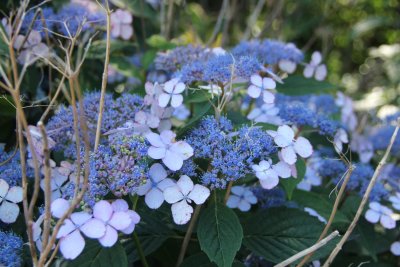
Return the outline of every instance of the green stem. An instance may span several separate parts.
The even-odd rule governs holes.
[[[148,263],[147,261],[143,250],[138,236],[135,230],[133,233],[133,238],[136,248],[138,254],[143,266],[145,267],[149,267]],[[134,196],[131,196],[132,206],[132,210],[136,210],[137,205],[139,197],[139,196],[135,194]]]

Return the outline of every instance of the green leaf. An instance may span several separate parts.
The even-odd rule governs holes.
[[[145,0],[111,0],[112,3],[118,7],[123,9],[127,9],[136,17],[141,17],[151,19],[156,21],[158,21],[154,19],[156,16],[155,10],[154,10],[147,4]]]
[[[178,135],[178,137],[183,135],[189,128],[199,120],[210,110],[212,106],[211,103],[207,102],[209,103],[196,103],[196,105],[194,105],[194,108],[193,117],[186,122],[184,127],[180,129],[177,135]]]
[[[163,36],[156,34],[154,35],[153,35],[149,38],[146,41],[147,44],[152,47],[155,48],[162,50],[167,50],[175,47],[177,46],[173,43],[166,40]]]
[[[87,54],[87,58],[90,59],[100,59],[104,60],[105,56],[106,46],[106,41],[104,40],[95,40],[97,41],[93,41],[91,45]],[[135,44],[131,42],[118,40],[111,40],[110,47],[110,54],[112,55],[123,50],[132,50],[135,48]]]
[[[118,242],[112,247],[108,248],[103,247],[96,241],[90,240],[86,240],[86,245],[84,250],[75,260],[71,261],[63,260],[60,266],[63,267],[121,267],[128,266],[127,256],[124,249],[122,245]]]
[[[295,190],[293,194],[292,199],[293,200],[302,206],[311,208],[318,212],[321,216],[328,220],[330,216],[335,199],[335,195],[330,198],[330,200],[328,194],[322,195],[317,193],[300,190]],[[349,223],[350,221],[342,211],[338,210],[335,216],[334,223]]]
[[[203,211],[199,220],[197,231],[197,233],[201,249],[207,254],[210,260],[214,262],[220,267],[228,267],[232,266],[236,252],[240,249],[243,236],[243,231],[238,218],[234,212],[223,204],[217,203],[212,205]]]
[[[209,98],[210,100],[211,95],[206,92],[206,90],[189,90],[188,96],[186,97],[185,102],[188,103],[197,103],[208,102]]]
[[[211,262],[205,253],[202,252],[188,257],[187,257],[180,266],[181,267],[195,267],[193,266],[200,267],[214,267],[218,266],[216,264]],[[239,261],[235,260],[232,265],[232,267],[244,267],[245,265]]]
[[[316,218],[311,216],[305,212],[299,210],[280,207],[281,208],[272,208],[261,212],[249,218],[243,225],[244,235],[243,244],[254,253],[265,258],[265,259],[274,263],[278,263],[311,246],[316,242],[325,225]],[[323,257],[330,253],[339,238],[337,238],[316,252],[312,258],[315,259]]]
[[[305,175],[306,169],[306,165],[304,160],[299,158],[296,162],[297,178],[293,177],[292,177],[285,179],[280,179],[280,183],[283,187],[289,200],[291,200],[293,192],[297,185],[298,184],[302,181]]]
[[[140,78],[140,73],[138,69],[132,64],[126,60],[126,57],[119,56],[115,56],[110,58],[110,65],[115,69],[122,74],[127,77],[133,77]]]
[[[337,87],[325,81],[318,81],[312,78],[308,79],[302,76],[296,75],[292,75],[285,79],[283,84],[277,84],[277,92],[287,95],[299,95],[314,94],[331,93],[336,91]]]

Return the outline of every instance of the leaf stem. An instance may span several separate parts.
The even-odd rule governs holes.
[[[179,256],[177,262],[176,267],[179,267],[183,261],[187,248],[188,245],[191,238],[192,233],[197,220],[200,213],[201,207],[201,205],[197,205],[195,209],[194,213],[189,225],[183,241]]]
[[[233,185],[233,181],[230,181],[227,188],[224,199],[224,204],[226,204],[229,198],[231,190]]]

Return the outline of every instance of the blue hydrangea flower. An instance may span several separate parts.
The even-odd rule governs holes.
[[[22,258],[23,242],[22,238],[11,232],[6,232],[0,231],[0,266],[15,267],[22,266]]]
[[[49,29],[48,34],[51,35],[51,31],[55,30],[54,29],[55,22],[54,20],[55,14],[53,9],[49,7],[42,8],[42,10],[44,22],[44,24],[42,20],[42,16],[39,12],[33,24],[32,29],[37,31],[41,33],[42,37],[45,37],[45,31]],[[26,15],[23,22],[22,23],[21,28],[21,32],[22,34],[26,34],[34,17],[36,10],[30,10]]]
[[[12,158],[5,164],[0,166],[0,179],[2,179],[6,181],[10,186],[21,186],[22,184],[22,174],[20,162],[20,155],[18,150],[14,156],[13,153],[15,151],[6,152],[1,146],[0,148],[0,162],[4,162],[9,159]],[[30,178],[34,177],[34,173],[33,169],[28,166],[27,167],[27,177]]]

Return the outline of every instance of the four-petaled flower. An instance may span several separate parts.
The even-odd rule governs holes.
[[[396,224],[395,220],[391,217],[393,215],[393,211],[389,208],[377,202],[372,202],[369,204],[369,208],[365,214],[365,216],[366,220],[374,224],[378,222],[385,228],[387,229],[391,229],[395,228]]]
[[[171,106],[173,107],[177,107],[181,105],[183,101],[183,97],[181,94],[185,89],[186,87],[184,83],[180,82],[179,83],[179,79],[175,78],[168,81],[164,84],[163,91],[164,92],[159,95],[158,102],[160,107],[166,107],[171,100]]]
[[[296,153],[302,157],[306,158],[312,155],[313,151],[312,147],[310,143],[307,139],[303,137],[297,137],[296,141],[294,138],[295,137],[293,129],[287,125],[279,126],[277,131],[273,131],[269,130],[268,133],[273,137],[275,142],[278,146],[282,148],[281,151],[281,155],[283,160],[290,165],[294,164],[297,160],[297,156]]]
[[[256,74],[255,74],[250,77],[251,85],[249,86],[247,91],[249,96],[253,98],[258,98],[260,95],[262,91],[263,93],[263,99],[265,103],[269,104],[274,103],[275,97],[275,95],[268,90],[272,90],[276,88],[276,84],[274,80],[270,78],[266,77],[262,78],[260,75]]]
[[[253,193],[249,188],[241,186],[233,186],[231,190],[231,194],[228,199],[226,205],[231,208],[237,208],[242,211],[245,212],[250,210],[252,204],[256,204],[257,203],[257,199]]]
[[[184,141],[175,141],[176,134],[169,130],[165,130],[160,133],[160,135],[152,132],[146,135],[146,139],[150,142],[151,146],[148,150],[148,154],[151,158],[156,159],[161,159],[163,162],[170,170],[175,171],[179,170],[183,166],[183,161],[189,158],[193,155],[193,148],[189,144]]]
[[[175,223],[180,225],[185,224],[189,221],[193,212],[193,208],[189,205],[192,201],[198,205],[203,204],[210,194],[210,190],[208,188],[198,184],[194,185],[192,180],[187,176],[183,174],[174,186],[169,187],[164,190],[164,197],[166,202],[172,204],[171,208],[173,219]]]
[[[316,80],[320,81],[324,80],[327,74],[327,69],[325,65],[326,64],[321,64],[322,60],[322,56],[320,52],[316,51],[311,55],[311,60],[309,64],[306,64],[306,66],[303,72],[304,77],[308,78],[312,78],[313,74]]]
[[[256,176],[260,181],[261,186],[266,189],[271,189],[278,185],[279,181],[279,177],[284,178],[289,178],[291,175],[291,170],[290,166],[286,163],[281,161],[274,165],[273,166],[271,158],[266,160],[262,160],[258,165],[253,165],[252,168],[255,172]]]
[[[163,192],[166,188],[174,185],[176,183],[171,179],[167,177],[167,173],[161,164],[155,163],[150,167],[149,174],[150,179],[147,180],[145,184],[139,187],[137,193],[140,197],[141,196],[145,195],[145,202],[149,208],[153,209],[157,209],[161,206],[164,201],[164,197]]]
[[[22,187],[17,186],[9,187],[8,183],[4,180],[0,178],[0,221],[3,221],[5,223],[14,223],[18,216],[20,210],[17,204],[23,200],[23,192]]]
[[[391,202],[394,209],[399,210],[400,210],[400,193],[398,192],[397,191],[395,196],[391,196],[389,197],[389,201]]]
[[[119,35],[122,39],[126,40],[130,39],[133,34],[133,29],[131,24],[132,22],[132,15],[127,11],[121,9],[117,9],[116,11],[111,14],[111,35],[115,38],[119,37]]]

